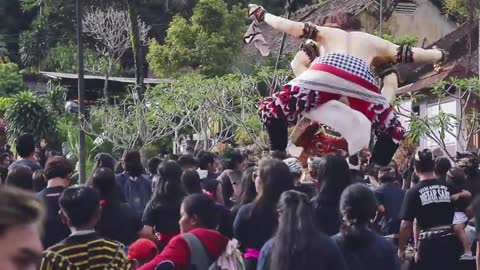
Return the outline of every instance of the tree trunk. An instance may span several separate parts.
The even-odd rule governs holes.
[[[106,104],[108,104],[109,98],[108,88],[109,84],[110,72],[108,69],[105,74],[105,78],[103,92],[103,96],[105,100]]]
[[[138,13],[136,0],[127,0],[128,11],[132,29],[131,28],[132,36],[132,47],[134,56],[135,68],[136,87],[138,91],[139,96],[143,98],[144,90],[144,85],[143,62],[143,57],[140,39],[139,27],[138,22]]]

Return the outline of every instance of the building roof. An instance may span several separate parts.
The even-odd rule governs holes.
[[[397,94],[401,95],[407,93],[420,91],[426,89],[432,88],[436,83],[451,78],[455,77],[460,78],[465,78],[471,75],[466,70],[465,66],[458,64],[454,63],[444,67],[443,71],[439,72],[432,71],[427,73],[423,75],[415,82],[400,88]]]
[[[462,65],[465,67],[464,72],[471,74],[478,74],[478,20],[474,25],[464,24],[458,28],[427,47],[427,48],[431,48],[434,46],[446,50],[449,54],[447,61],[446,66],[453,65]],[[433,65],[429,64],[407,64],[399,66],[399,73],[401,85],[405,85],[413,83],[420,79],[425,78],[426,75],[433,71]],[[472,42],[469,42],[469,33],[472,33]],[[474,50],[470,55],[470,48]]]
[[[78,74],[70,73],[49,72],[41,71],[40,73],[45,76],[49,78],[56,79],[72,79],[77,80],[78,78]],[[111,81],[130,84],[135,84],[136,80],[135,78],[117,77],[109,77],[109,81]],[[144,81],[145,84],[153,84],[168,83],[171,81],[163,79],[145,78]],[[84,75],[84,79],[87,80],[105,80],[105,76],[88,75]]]

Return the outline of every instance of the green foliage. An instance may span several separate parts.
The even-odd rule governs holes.
[[[152,68],[157,75],[164,77],[179,75],[186,70],[194,70],[204,75],[211,76],[226,74],[230,69],[236,58],[239,54],[242,44],[242,35],[244,30],[245,20],[245,10],[237,6],[228,11],[227,4],[221,0],[200,0],[194,9],[193,15],[189,21],[179,16],[174,17],[167,32],[167,35],[164,46],[155,41],[151,42],[147,58]]]
[[[56,118],[56,127],[59,141],[64,142],[66,142],[68,138],[68,132],[70,132],[73,130],[78,130],[78,118],[76,114],[64,113]]]
[[[471,106],[472,99],[480,98],[480,82],[477,78],[463,79],[454,78],[448,81],[443,81],[433,86],[430,90],[430,96],[422,95],[420,96],[429,98],[429,104],[438,104],[438,112],[433,115],[420,116],[415,113],[399,110],[399,113],[409,120],[409,126],[407,135],[410,140],[417,142],[422,138],[427,138],[435,143],[441,148],[451,157],[447,150],[447,144],[453,140],[457,141],[459,147],[459,151],[465,151],[468,147],[473,135],[480,132],[480,116],[478,110],[475,106]],[[442,110],[442,104],[447,101],[454,101],[459,107],[456,113],[448,113]],[[416,95],[411,97],[412,103],[417,103],[417,99],[420,95]]]
[[[17,65],[13,63],[0,63],[0,95],[9,95],[17,93],[26,89],[23,82],[23,78]]]
[[[56,72],[77,73],[77,48],[76,44],[72,42],[64,43],[60,43],[50,50],[47,60],[45,68],[48,71]],[[104,74],[109,62],[105,57],[97,55],[94,51],[88,48],[84,48],[84,63],[86,72],[93,74]],[[118,75],[121,71],[121,67],[119,63],[115,63],[112,68],[112,76]]]
[[[469,9],[468,4],[468,0],[447,0],[443,1],[443,10],[446,15],[460,19],[465,19],[468,17]],[[473,1],[474,3],[478,1]],[[477,2],[476,5],[478,5]]]
[[[5,115],[5,119],[7,123],[7,130],[9,139],[13,139],[24,133],[30,133],[39,141],[42,139],[46,139],[50,145],[55,145],[57,138],[56,134],[55,117],[49,110],[45,100],[35,95],[33,92],[28,91],[26,92],[22,92],[12,96],[12,103],[7,109]]]
[[[418,39],[417,37],[409,36],[394,37],[393,35],[389,34],[384,34],[383,33],[382,38],[391,42],[398,45],[409,45],[413,46],[417,43]],[[378,36],[379,34],[377,30],[374,34]]]
[[[256,79],[250,76],[243,76],[230,74],[219,77],[207,78],[197,74],[190,74],[179,78],[169,85],[160,85],[145,93],[149,99],[156,107],[169,112],[177,112],[180,116],[179,121],[184,123],[180,126],[194,134],[209,134],[209,138],[215,140],[222,140],[235,136],[244,143],[262,144],[258,135],[261,129],[255,104],[260,98],[257,89]]]
[[[48,28],[49,26],[47,20],[39,16],[32,24],[31,30],[23,32],[20,36],[19,44],[19,48],[20,58],[23,65],[31,68],[35,68],[39,69],[41,62],[47,54],[49,45],[45,37],[48,36]]]
[[[252,1],[251,0],[251,3],[255,3],[263,6],[269,12],[273,14],[282,14],[286,13],[285,9],[286,1],[282,0],[256,0]],[[306,5],[311,4],[318,2],[326,2],[327,0],[316,1],[308,0],[299,0],[295,1],[291,1],[296,5],[297,9]]]
[[[75,129],[70,129],[67,135],[67,141],[63,143],[62,147],[62,151],[67,159],[69,159],[75,166],[75,172],[72,178],[74,183],[78,182],[79,154],[78,150],[79,150],[78,134]],[[92,137],[88,135],[85,135],[85,140],[86,162],[86,173],[87,177],[91,175],[93,170],[94,164],[94,158],[96,154],[96,146]]]
[[[52,84],[52,83],[48,85],[46,99],[49,111],[54,113],[59,116],[63,114],[65,110],[64,108],[65,98],[64,98],[66,90],[59,84]]]
[[[0,97],[0,118],[3,118],[5,114],[5,113],[9,106],[13,103],[13,99],[10,97]]]
[[[262,66],[256,70],[253,76],[257,83],[259,93],[263,96],[268,96],[272,94],[275,90],[281,87],[288,82],[292,78],[293,74],[290,69],[280,69],[274,70],[274,66]]]

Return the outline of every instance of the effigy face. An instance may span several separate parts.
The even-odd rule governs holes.
[[[307,118],[304,118],[299,121],[291,135],[291,140],[294,145],[298,147],[302,147],[303,149],[299,157],[300,162],[305,166],[309,157],[314,157],[323,156],[331,153],[335,153],[340,150],[343,151],[348,152],[348,144],[346,140],[333,130],[326,126],[322,125]]]

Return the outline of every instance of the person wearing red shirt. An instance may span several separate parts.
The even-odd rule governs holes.
[[[213,263],[225,250],[228,242],[227,238],[218,232],[214,230],[218,225],[219,221],[220,210],[213,199],[207,195],[203,194],[193,194],[185,198],[181,207],[181,218],[179,222],[181,234],[173,238],[159,255],[158,255],[151,261],[143,265],[139,270],[182,270],[187,269],[191,266],[190,255],[190,249],[187,243],[183,238],[183,234],[190,233],[197,237],[202,243]]]

